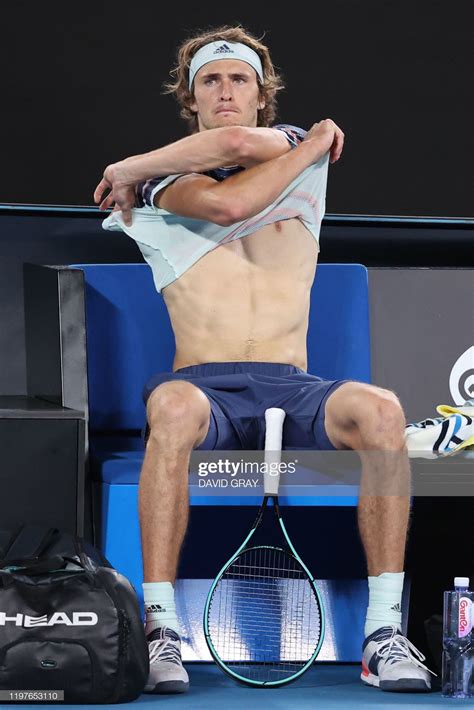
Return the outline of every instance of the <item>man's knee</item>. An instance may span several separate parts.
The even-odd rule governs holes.
[[[402,406],[397,396],[394,392],[383,389],[378,389],[373,395],[373,400],[370,405],[371,409],[370,414],[372,422],[377,421],[380,429],[384,431],[388,431],[398,435],[404,435],[404,431],[406,422]]]
[[[395,393],[386,389],[366,384],[353,382],[342,386],[328,399],[326,407],[326,428],[331,439],[329,430],[332,429],[336,437],[343,445],[352,448],[368,446],[380,446],[389,441],[404,441],[405,416],[399,400]]]
[[[184,381],[172,381],[163,383],[154,389],[147,402],[147,418],[150,429],[152,435],[166,434],[171,431],[194,439],[200,431],[208,428],[210,415],[210,403],[204,392],[191,383]]]

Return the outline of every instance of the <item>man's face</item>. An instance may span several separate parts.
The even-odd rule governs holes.
[[[264,108],[264,101],[260,99],[256,71],[248,64],[240,60],[227,59],[206,63],[195,75],[193,84],[194,96],[194,103],[190,105],[190,109],[197,112],[199,131],[207,130],[219,127],[234,125],[253,127],[257,125],[257,110]]]

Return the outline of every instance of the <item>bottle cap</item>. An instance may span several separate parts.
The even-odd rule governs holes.
[[[470,580],[469,577],[455,577],[454,580],[454,586],[457,587],[469,587]]]

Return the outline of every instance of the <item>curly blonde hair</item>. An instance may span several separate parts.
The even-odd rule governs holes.
[[[257,111],[257,126],[269,126],[274,123],[277,112],[277,92],[285,88],[281,75],[277,74],[271,60],[268,48],[247,30],[240,25],[234,26],[225,25],[215,28],[210,28],[204,31],[200,30],[193,36],[183,41],[178,49],[176,66],[169,73],[175,80],[163,83],[163,94],[173,94],[181,108],[180,115],[187,123],[191,133],[198,132],[198,121],[196,112],[191,110],[190,106],[194,101],[194,96],[188,85],[189,69],[192,57],[203,46],[210,42],[219,41],[239,42],[247,45],[259,55],[262,63],[264,80],[262,85],[259,81],[260,99],[264,99],[265,107]]]

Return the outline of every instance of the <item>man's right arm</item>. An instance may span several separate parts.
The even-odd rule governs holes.
[[[299,146],[290,152],[238,173],[220,182],[202,175],[187,175],[180,178],[155,195],[155,205],[179,215],[209,221],[226,226],[254,216],[273,202],[281,193],[301,172],[321,158],[332,147],[335,132],[332,121],[327,120],[313,126]]]
[[[276,157],[288,151],[295,142],[286,132],[277,128],[260,127],[228,126],[200,132],[143,155],[134,156],[108,166],[94,192],[94,201],[100,204],[100,209],[105,210],[115,205],[114,209],[121,209],[125,224],[131,224],[132,220],[131,210],[135,203],[135,190],[138,183],[152,179],[179,173],[189,174],[195,172],[199,173],[224,166],[237,165],[247,168]],[[110,193],[104,198],[105,191],[109,189]]]

